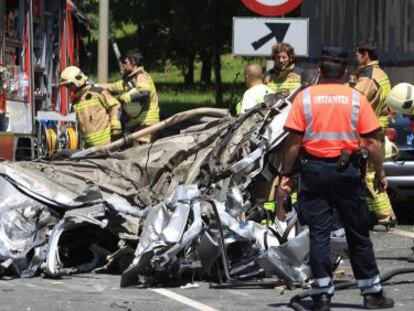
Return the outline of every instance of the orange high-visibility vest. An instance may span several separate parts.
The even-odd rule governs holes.
[[[360,148],[360,135],[368,134],[378,129],[380,126],[374,111],[365,96],[358,91],[352,88],[347,85],[335,83],[327,83],[308,87],[298,94],[295,99],[285,125],[285,128],[303,133],[303,139],[302,146],[306,152],[316,157],[327,158],[331,158],[340,156],[342,150],[352,151]]]

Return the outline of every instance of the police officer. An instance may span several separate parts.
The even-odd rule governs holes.
[[[87,76],[76,66],[69,66],[63,70],[60,76],[60,86],[65,86],[75,93],[75,98],[73,102],[73,108],[76,114],[80,131],[83,135],[85,146],[89,147],[107,144],[111,142],[111,135],[113,139],[119,138],[122,134],[121,123],[119,119],[121,104],[107,91],[102,88],[92,85]]]
[[[159,122],[160,118],[157,92],[153,81],[150,75],[144,70],[143,55],[138,49],[134,49],[127,52],[123,61],[123,65],[125,73],[125,78],[111,84],[98,84],[105,88],[115,95],[119,95],[125,117],[124,128],[129,133],[148,127]],[[147,143],[152,141],[154,137],[150,133],[138,139],[138,143]]]
[[[394,307],[394,300],[384,296],[369,234],[369,222],[368,209],[363,197],[364,188],[361,178],[359,149],[363,146],[374,166],[376,186],[380,191],[384,191],[387,185],[377,136],[380,129],[380,125],[368,100],[361,93],[340,81],[346,73],[347,54],[343,49],[336,47],[327,47],[322,50],[319,63],[320,83],[306,88],[297,95],[284,127],[290,131],[283,160],[279,192],[289,193],[291,189],[291,180],[292,168],[302,148],[305,154],[302,161],[301,178],[301,186],[299,190],[298,213],[300,221],[310,227],[310,264],[314,279],[313,287],[311,291],[316,310],[330,310],[330,298],[334,293],[332,274],[332,265],[329,245],[332,220],[333,204],[339,213],[343,222],[347,237],[350,259],[355,278],[364,298],[364,307],[369,309]],[[278,212],[278,219],[283,218],[283,212]]]
[[[376,42],[370,39],[365,39],[357,44],[355,56],[358,66],[351,79],[351,83],[353,82],[355,88],[364,94],[371,103],[383,130],[388,127],[389,119],[387,109],[385,102],[390,93],[391,87],[390,81],[386,73],[379,67]],[[395,225],[396,219],[390,200],[386,192],[378,193],[373,189],[373,184],[374,172],[369,164],[367,175],[367,183],[368,187],[371,191],[371,197],[366,198],[369,208],[375,215],[378,224],[389,225]],[[385,145],[385,138],[382,134],[381,141]]]
[[[271,56],[275,63],[274,67],[265,73],[264,83],[269,87],[275,92],[284,94],[287,96],[295,89],[301,85],[301,78],[300,74],[296,72],[295,63],[295,55],[294,48],[288,43],[281,42],[273,46]]]

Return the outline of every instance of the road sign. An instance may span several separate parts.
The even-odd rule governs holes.
[[[280,16],[287,13],[291,11],[301,4],[302,0],[242,0],[245,6],[254,12],[260,15],[269,16]]]
[[[279,42],[286,42],[290,44],[294,47],[296,56],[308,56],[308,46],[309,36],[308,31],[309,27],[308,19],[304,18],[257,18],[233,17],[233,54],[237,55],[254,56],[270,56],[272,46]]]

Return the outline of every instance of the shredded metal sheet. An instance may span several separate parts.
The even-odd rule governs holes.
[[[217,269],[224,269],[228,278],[260,277],[269,274],[290,282],[303,283],[311,276],[306,261],[308,249],[306,231],[296,231],[293,223],[275,224],[269,228],[255,221],[242,219],[257,206],[248,190],[256,180],[262,178],[270,179],[274,178],[269,167],[269,159],[278,159],[281,144],[287,135],[283,128],[291,102],[278,98],[269,98],[266,103],[251,110],[239,118],[208,119],[207,123],[189,127],[179,134],[162,138],[151,144],[128,149],[105,156],[55,161],[5,162],[0,164],[0,261],[0,274],[11,273],[21,276],[32,276],[40,272],[52,277],[78,272],[115,270],[122,274],[120,286],[158,284],[173,279],[185,279],[186,275],[197,273],[202,277],[215,278]],[[288,243],[280,240],[279,233],[283,234],[286,227],[293,228],[287,236]],[[346,242],[342,241],[336,249],[341,252]]]

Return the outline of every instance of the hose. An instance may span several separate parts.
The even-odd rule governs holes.
[[[385,282],[395,276],[401,274],[414,273],[414,267],[406,267],[404,268],[399,268],[391,269],[383,273],[380,280],[381,283]],[[291,298],[289,305],[293,310],[299,311],[303,311],[307,310],[298,302],[305,298],[310,296],[310,290],[307,290]],[[342,290],[350,288],[355,288],[357,285],[356,281],[348,281],[346,282],[342,282],[335,286],[335,290]]]
[[[73,154],[70,158],[73,159],[81,158],[98,154],[105,154],[120,148],[137,139],[138,138],[148,134],[152,134],[160,131],[171,126],[186,120],[193,118],[197,116],[211,116],[219,118],[223,118],[227,116],[229,112],[225,109],[211,108],[198,108],[190,110],[181,112],[174,115],[160,122],[137,131],[117,140],[106,145],[96,146],[83,150]]]

